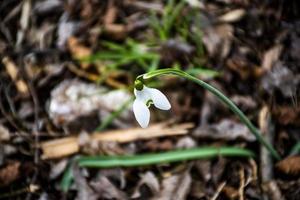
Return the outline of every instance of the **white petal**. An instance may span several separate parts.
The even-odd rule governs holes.
[[[145,103],[146,104],[151,98],[151,96],[149,92],[148,91],[146,86],[143,87],[145,88],[140,91],[135,89],[134,88],[134,93],[136,97],[136,99],[141,101]]]
[[[150,112],[148,108],[145,103],[144,103],[138,99],[136,99],[133,104],[133,111],[136,119],[142,128],[146,128],[148,126],[150,119]]]
[[[171,105],[167,98],[162,92],[157,89],[151,88],[145,88],[146,92],[149,93],[150,93],[151,98],[156,108],[158,108],[162,110],[169,110],[171,107]]]

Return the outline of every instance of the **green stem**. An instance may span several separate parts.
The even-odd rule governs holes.
[[[142,166],[154,164],[164,163],[168,163],[182,161],[197,159],[205,159],[214,157],[219,156],[227,156],[232,157],[236,156],[247,157],[254,157],[254,153],[248,150],[234,147],[222,147],[218,148],[212,147],[203,147],[201,148],[188,149],[171,151],[167,152],[146,154],[138,155],[112,156],[111,157],[107,156],[97,156],[83,157],[78,160],[79,166],[84,167],[108,168],[111,167],[125,167]]]
[[[68,167],[64,174],[63,178],[60,185],[63,192],[67,192],[69,189],[73,181],[72,166],[78,163],[79,166],[84,167],[99,168],[122,167],[127,167],[142,166],[154,164],[167,163],[182,161],[192,160],[197,159],[205,159],[212,158],[220,156],[235,157],[253,157],[255,156],[253,152],[249,150],[236,147],[202,147],[200,148],[188,149],[184,149],[165,152],[159,153],[153,153],[136,155],[114,156],[93,156],[77,157],[70,162]]]
[[[215,88],[207,83],[193,76],[192,76],[185,72],[180,70],[167,68],[168,69],[162,69],[154,71],[139,76],[136,78],[142,81],[145,79],[149,79],[158,76],[167,74],[171,74],[183,77],[196,83],[209,91],[213,94],[220,100],[224,103],[233,111],[255,136],[259,142],[263,144],[276,159],[279,160],[281,159],[280,156],[270,143],[267,142],[262,136],[260,132],[250,121],[240,109],[228,98],[225,95]]]

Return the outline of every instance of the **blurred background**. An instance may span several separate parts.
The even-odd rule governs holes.
[[[179,200],[184,199],[295,200],[300,199],[300,109],[299,105],[300,65],[300,2],[296,0],[152,0],[0,0],[0,199],[38,199],[42,200],[61,199],[130,199]],[[172,106],[171,110],[165,111],[151,108],[151,120],[149,128],[141,129],[134,118],[132,110],[134,79],[140,74],[163,68],[173,68],[180,69],[214,86],[232,100],[261,131],[283,158],[280,162],[274,161],[256,139],[231,111],[210,93],[192,82],[173,76],[164,76],[148,81],[146,86],[157,88],[167,96]],[[250,149],[256,154],[256,158],[226,158],[221,156],[211,159],[127,168],[92,169],[75,166],[73,170],[74,181],[67,192],[62,192],[60,185],[63,174],[73,159],[80,155],[136,155],[142,153],[157,153],[177,149],[193,148],[202,146],[232,146]]]

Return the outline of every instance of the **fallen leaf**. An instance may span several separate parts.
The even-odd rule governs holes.
[[[8,129],[2,125],[0,123],[0,143],[3,141],[9,141],[10,137],[10,133]]]
[[[197,138],[205,138],[216,139],[220,139],[228,141],[232,140],[241,139],[252,142],[256,140],[256,138],[252,135],[248,129],[244,124],[236,122],[232,120],[226,119],[224,119],[219,122],[214,124],[200,126],[192,132],[192,135]]]
[[[290,175],[300,175],[300,156],[290,156],[280,161],[276,164],[276,168],[285,174]]]
[[[91,115],[96,111],[103,109],[111,112],[117,109],[131,98],[131,95],[123,90],[117,90],[109,92],[106,88],[100,87],[94,84],[90,84],[74,79],[76,80],[66,80],[61,83],[55,88],[51,91],[51,95],[50,104],[48,112],[50,117],[57,126],[64,125],[82,116],[86,116]],[[131,111],[127,109],[119,116],[122,118],[128,118],[132,115]]]
[[[68,162],[68,160],[66,159],[64,159],[52,165],[51,168],[49,175],[50,180],[51,179],[55,179],[63,173],[67,166]]]
[[[81,44],[80,43],[77,38],[71,36],[68,40],[67,45],[68,43],[68,47],[71,53],[73,58],[76,59],[80,59],[84,58],[89,57],[92,53],[91,49]],[[80,66],[84,69],[86,69],[91,65],[88,63],[84,62],[80,62]]]
[[[15,83],[16,87],[20,93],[24,94],[22,95],[27,95],[29,94],[29,90],[27,85],[25,81],[22,79],[18,77],[19,72],[18,68],[14,62],[9,58],[8,57],[4,57],[2,60],[2,61],[6,68],[7,73],[8,73],[11,78]]]
[[[300,124],[300,108],[299,106],[295,107],[291,106],[274,106],[273,110],[272,108],[272,113],[274,117],[278,122],[279,123],[284,125],[293,124],[295,125]]]
[[[115,4],[114,0],[112,0],[108,2],[108,5],[106,13],[105,13],[103,21],[104,25],[113,24],[115,21],[117,17],[118,11],[115,5]]]
[[[86,179],[82,174],[79,167],[74,165],[73,168],[74,183],[75,183],[77,191],[78,191],[76,199],[81,200],[85,200],[89,199],[90,200],[97,200],[99,196],[99,194],[95,193],[88,184],[87,180]]]
[[[262,68],[266,71],[270,71],[276,62],[278,61],[282,51],[283,47],[282,45],[277,45],[273,47],[265,52],[263,56],[262,63]]]
[[[157,178],[152,171],[148,171],[140,176],[141,178],[136,187],[132,195],[131,194],[131,198],[140,198],[144,196],[141,192],[140,190],[143,185],[147,186],[149,188],[153,195],[157,194],[159,191],[160,186],[159,182]]]
[[[226,13],[218,18],[219,21],[229,23],[236,22],[240,20],[245,16],[246,12],[244,9],[235,9],[237,10],[232,10]]]
[[[187,170],[182,173],[177,175],[171,175],[171,176],[164,179],[161,186],[161,191],[152,199],[155,200],[183,200],[187,199],[187,194],[188,196],[191,187],[192,179],[189,170]]]
[[[111,182],[107,177],[99,175],[101,176],[99,177],[98,177],[90,183],[92,188],[96,191],[99,196],[99,198],[104,199],[111,199],[124,200],[129,199],[124,192],[123,192],[119,189],[113,184]]]
[[[66,46],[66,44],[69,38],[77,31],[78,31],[79,27],[80,27],[80,23],[76,21],[68,21],[68,18],[66,13],[62,15],[59,21],[59,22],[57,30],[57,37],[58,35],[57,41],[56,43],[59,48],[65,50]]]
[[[20,166],[20,162],[16,161],[14,162],[12,162],[1,168],[0,169],[0,186],[6,186],[10,184],[19,178],[20,174],[20,170],[19,172]]]
[[[295,95],[296,95],[296,91],[299,83],[300,83],[300,75],[295,74],[293,71],[291,71],[285,63],[278,61],[271,70],[267,73],[265,75],[262,80],[262,86],[268,93],[272,95],[276,89],[279,90],[284,97],[291,98]]]
[[[203,30],[204,34],[202,39],[205,46],[208,52],[211,57],[217,56],[223,59],[228,55],[231,48],[231,45],[233,36],[233,32],[234,30],[232,26],[228,24],[224,24],[222,25],[210,26]]]

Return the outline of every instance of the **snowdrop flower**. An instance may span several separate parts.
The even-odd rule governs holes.
[[[172,107],[171,106],[167,98],[162,92],[157,89],[153,88],[149,88],[144,85],[141,81],[138,81],[135,85],[134,93],[136,97],[136,98],[133,104],[133,111],[136,119],[142,128],[146,128],[148,126],[150,119],[150,112],[148,106],[152,105],[153,103],[156,108],[158,108],[162,110],[168,110]]]

